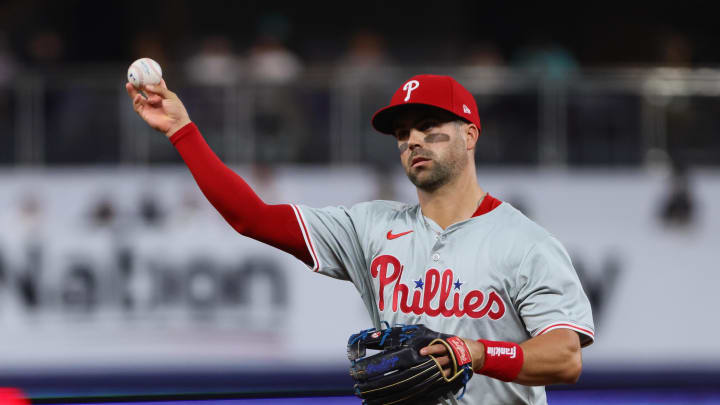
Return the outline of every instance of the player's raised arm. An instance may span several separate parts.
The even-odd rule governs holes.
[[[307,248],[295,214],[290,205],[268,205],[262,201],[243,179],[225,165],[210,148],[189,116],[179,97],[168,89],[163,80],[159,85],[145,85],[140,88],[147,94],[147,99],[130,83],[126,83],[126,89],[132,101],[135,112],[153,128],[165,134],[177,149],[205,196],[232,227],[241,234],[271,245],[289,253],[306,263],[312,266],[313,260]]]

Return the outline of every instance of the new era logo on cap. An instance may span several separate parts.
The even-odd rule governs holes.
[[[414,104],[432,106],[445,110],[468,122],[473,123],[481,130],[481,125],[477,110],[477,105],[472,94],[450,76],[430,75],[418,75],[413,77],[396,90],[389,105],[376,112],[372,119],[372,126],[381,133],[393,134],[393,122],[395,115],[405,106]]]

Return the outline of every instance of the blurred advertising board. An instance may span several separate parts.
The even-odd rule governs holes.
[[[235,233],[205,200],[185,168],[166,167],[154,169],[95,169],[11,170],[0,172],[0,354],[0,370],[34,368],[81,369],[91,367],[253,367],[257,365],[335,367],[346,365],[345,344],[348,335],[370,326],[370,320],[353,285],[312,273],[295,258]],[[680,188],[666,172],[631,171],[508,170],[485,168],[479,171],[480,184],[495,196],[518,207],[558,237],[569,250],[594,309],[598,342],[584,351],[585,367],[651,367],[661,363],[688,368],[714,367],[720,363],[720,346],[713,338],[720,330],[712,315],[720,281],[716,251],[720,243],[720,173],[697,171]],[[322,168],[304,167],[252,168],[236,168],[266,201],[301,203],[313,206],[342,205],[378,198],[415,202],[414,190],[401,172],[378,171],[364,167]]]

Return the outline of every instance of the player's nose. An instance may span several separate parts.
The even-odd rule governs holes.
[[[422,147],[424,142],[425,135],[423,132],[416,129],[411,129],[409,134],[408,141],[408,146],[410,150],[412,150],[418,147]]]

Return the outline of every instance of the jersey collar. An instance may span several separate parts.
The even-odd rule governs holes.
[[[482,201],[477,209],[470,218],[451,225],[445,230],[444,230],[430,218],[426,217],[422,214],[422,210],[419,204],[417,206],[417,215],[433,230],[438,233],[446,232],[457,225],[465,222],[472,218],[487,214],[502,204],[502,201],[495,198],[488,193]]]
[[[473,214],[472,217],[480,216],[490,212],[503,202],[495,198],[488,193],[487,192],[481,203],[477,209]]]

